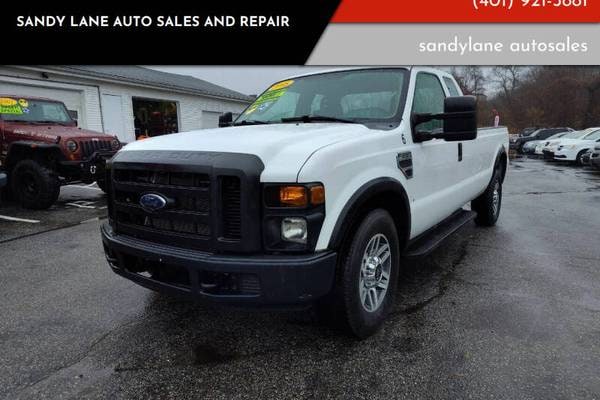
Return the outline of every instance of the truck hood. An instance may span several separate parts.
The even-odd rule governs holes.
[[[93,137],[106,139],[112,136],[100,132],[84,129],[73,126],[66,126],[54,124],[26,124],[5,122],[4,126],[4,130],[16,134],[27,136],[38,139],[55,141],[59,136],[63,140],[81,138],[89,138]]]
[[[260,180],[264,181],[295,182],[299,171],[308,158],[315,152],[322,148],[338,142],[368,134],[373,131],[363,125],[357,124],[333,123],[290,123],[285,124],[257,125],[201,130],[161,136],[132,143],[124,147],[121,151],[150,151],[154,150],[173,151],[197,151],[253,154],[259,157],[265,166]]]

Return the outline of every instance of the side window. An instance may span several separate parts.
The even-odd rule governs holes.
[[[538,138],[544,140],[542,139],[546,139],[554,134],[554,131],[552,130],[545,130],[547,131],[542,131],[538,134]]]
[[[76,110],[67,110],[68,113],[71,118],[75,120],[78,120],[78,111]]]
[[[427,113],[434,114],[443,113],[444,109],[444,104],[445,94],[440,81],[435,75],[424,73],[419,73],[416,80],[414,100],[413,99],[412,113]],[[434,120],[418,125],[417,129],[420,131],[432,131],[441,129],[443,125],[442,120]]]
[[[451,96],[460,96],[460,93],[455,83],[452,79],[448,77],[444,77],[444,81],[447,88]]]

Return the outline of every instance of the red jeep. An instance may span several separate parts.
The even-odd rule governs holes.
[[[6,191],[25,208],[36,209],[47,209],[58,199],[61,185],[76,182],[90,183],[97,181],[100,188],[104,190],[104,171],[105,161],[110,158],[122,147],[117,137],[98,132],[77,128],[77,122],[72,119],[63,103],[49,99],[8,95],[0,95],[0,167],[5,169],[8,174],[8,186]]]

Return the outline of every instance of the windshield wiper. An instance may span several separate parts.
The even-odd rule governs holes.
[[[246,125],[259,125],[268,124],[270,123],[266,121],[254,120],[246,120],[236,123],[234,123],[233,126]]]
[[[346,119],[334,117],[317,115],[302,115],[304,116],[290,117],[281,119],[281,122],[285,123],[292,122],[302,122],[306,123],[315,122],[336,122],[343,123],[358,124],[358,122],[353,120]]]

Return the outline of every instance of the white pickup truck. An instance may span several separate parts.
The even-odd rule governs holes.
[[[317,306],[318,311],[361,339],[375,333],[393,306],[402,259],[426,255],[447,236],[471,220],[482,226],[494,226],[500,213],[503,182],[507,168],[508,133],[506,128],[477,129],[476,98],[463,95],[451,74],[436,69],[395,67],[348,69],[294,77],[272,85],[234,121],[229,113],[221,117],[221,128],[168,135],[129,144],[116,155],[108,165],[109,221],[100,229],[107,259],[114,272],[150,289],[220,302],[261,306]],[[472,210],[462,209],[469,202]]]

